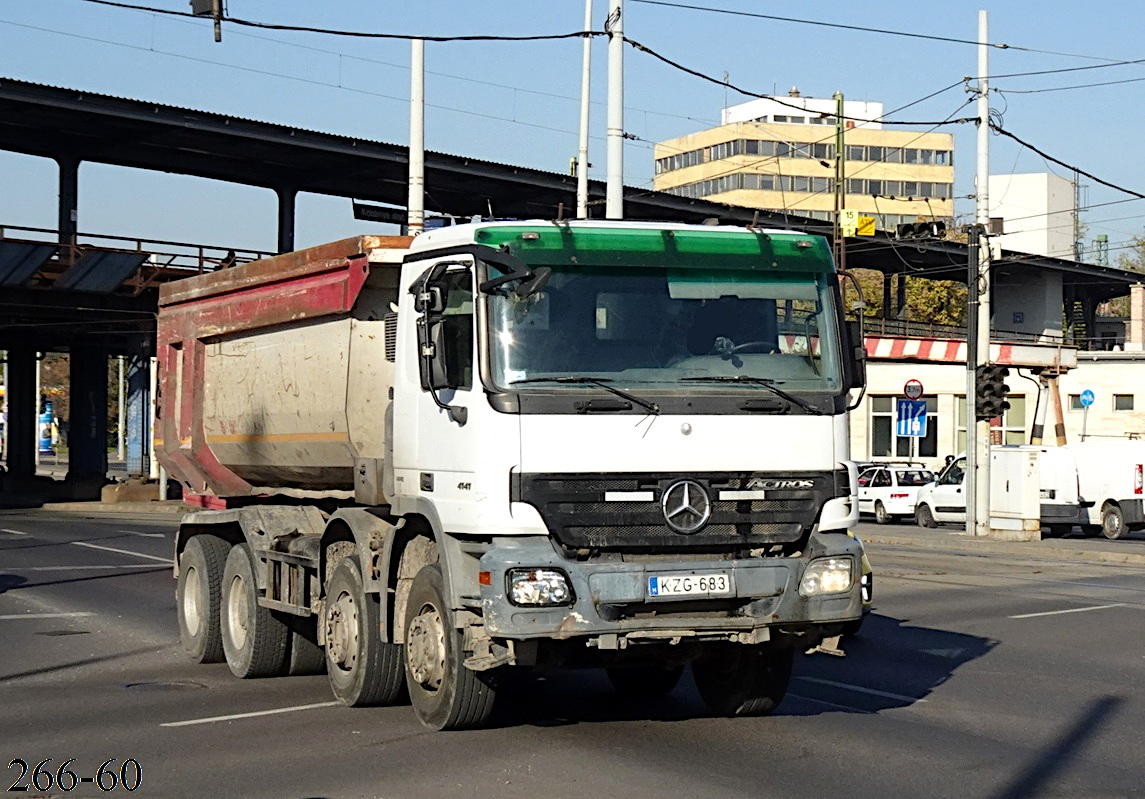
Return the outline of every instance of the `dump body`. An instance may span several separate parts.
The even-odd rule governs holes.
[[[393,362],[386,359],[386,316],[396,298],[401,259],[411,241],[406,237],[362,236],[275,257],[169,284],[161,288],[158,339],[161,399],[155,448],[167,472],[194,492],[222,497],[272,493],[319,492],[340,495],[353,491],[354,457],[381,458],[385,449],[383,414],[392,380]]]

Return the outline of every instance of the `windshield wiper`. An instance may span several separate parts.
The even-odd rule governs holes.
[[[660,408],[658,404],[640,398],[628,392],[624,391],[609,384],[610,380],[606,378],[597,378],[585,376],[556,376],[552,377],[545,377],[527,378],[513,381],[508,384],[511,386],[530,383],[553,382],[565,384],[587,384],[594,385],[643,408],[653,414],[660,414]]]
[[[742,375],[731,376],[683,377],[679,382],[739,383],[762,387],[770,391],[779,397],[798,406],[811,414],[822,415],[824,411],[775,386],[771,380],[763,378],[759,378]]]

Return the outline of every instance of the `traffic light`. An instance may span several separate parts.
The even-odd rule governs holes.
[[[936,220],[935,221],[898,224],[896,228],[896,238],[901,240],[920,239],[940,239],[946,236],[946,227],[945,222]]]
[[[976,368],[976,383],[975,416],[980,421],[993,419],[1000,416],[1010,407],[1010,403],[1005,399],[1010,390],[1004,381],[1009,373],[1008,367],[996,365],[983,365]]]

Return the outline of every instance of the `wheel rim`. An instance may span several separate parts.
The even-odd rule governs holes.
[[[437,609],[428,603],[422,607],[418,615],[410,621],[406,638],[407,662],[412,676],[416,682],[428,691],[436,691],[440,688],[444,680],[446,668],[445,629],[441,616]]]
[[[331,605],[328,613],[326,642],[331,661],[340,670],[348,672],[355,668],[358,655],[359,642],[357,605],[352,595],[343,591]]]
[[[182,611],[185,626],[189,633],[193,637],[198,635],[202,624],[202,620],[200,604],[200,595],[202,587],[201,578],[198,569],[189,566],[186,570],[182,600]]]
[[[1120,520],[1116,513],[1110,513],[1106,515],[1105,526],[1108,533],[1115,535],[1120,531]]]
[[[241,575],[235,575],[232,579],[227,596],[227,611],[229,638],[236,649],[242,649],[245,645],[248,635],[249,604],[244,580]]]

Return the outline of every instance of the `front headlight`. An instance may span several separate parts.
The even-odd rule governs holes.
[[[509,571],[507,576],[509,600],[512,604],[520,606],[557,606],[571,604],[575,598],[566,575],[559,570],[539,568],[535,569],[516,568]]]
[[[850,590],[852,583],[853,559],[845,557],[834,557],[815,560],[806,568],[799,587],[799,593],[805,597],[819,596],[829,594],[843,593]]]

